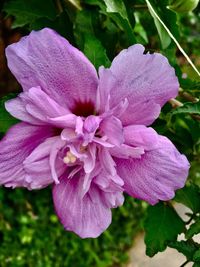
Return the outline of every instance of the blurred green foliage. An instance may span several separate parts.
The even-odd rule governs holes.
[[[192,0],[165,0],[161,1],[157,0],[50,0],[46,1],[36,0],[5,0],[0,3],[3,16],[11,16],[13,20],[12,28],[17,29],[22,35],[26,35],[29,31],[49,27],[54,29],[85,53],[97,69],[102,65],[108,67],[115,56],[123,49],[135,43],[142,43],[149,52],[159,51],[166,56],[175,69],[180,82],[180,93],[177,99],[183,103],[182,107],[173,107],[169,104],[165,105],[159,117],[153,125],[157,132],[170,138],[181,152],[186,154],[191,163],[190,175],[186,187],[178,191],[173,203],[179,202],[190,208],[191,212],[188,216],[188,222],[183,222],[171,205],[171,203],[159,204],[146,210],[146,203],[127,197],[124,206],[113,211],[113,221],[108,230],[97,239],[91,239],[83,240],[71,233],[64,231],[55,214],[53,209],[50,189],[30,192],[23,189],[12,190],[3,188],[0,189],[0,267],[11,267],[34,267],[58,267],[62,266],[95,267],[121,266],[128,259],[127,250],[132,244],[134,236],[141,228],[141,224],[146,216],[144,227],[146,234],[147,255],[151,256],[169,246],[176,249],[187,257],[187,261],[193,261],[195,266],[199,266],[200,261],[199,244],[195,243],[192,238],[200,229],[200,111],[199,101],[200,89],[200,79],[184,58],[168,34],[149,7],[148,1],[153,9],[197,66],[199,66],[200,26],[200,10],[199,5],[192,13],[190,8],[185,12],[186,3]],[[4,109],[4,100],[14,97],[10,95],[0,101],[0,133],[1,137],[12,124],[16,123]],[[177,237],[180,232],[185,233],[186,241],[178,241]],[[184,9],[183,13],[180,8],[180,3]],[[161,216],[164,223],[160,224]],[[194,222],[189,227],[190,221]],[[167,7],[171,4],[171,10]]]
[[[17,190],[8,189],[0,190],[0,267],[31,267],[35,266],[40,267],[63,267],[70,266],[85,267],[96,266],[100,267],[115,266],[119,266],[128,260],[127,248],[131,246],[135,235],[141,228],[141,218],[143,218],[144,208],[141,202],[128,197],[124,205],[120,208],[113,211],[113,221],[109,229],[105,232],[97,239],[87,239],[83,240],[71,232],[66,232],[63,228],[54,212],[52,201],[51,188],[40,191],[28,191],[24,189],[15,189]]]

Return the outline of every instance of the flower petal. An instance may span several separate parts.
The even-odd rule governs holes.
[[[16,98],[9,100],[5,102],[5,107],[8,112],[14,117],[19,119],[22,121],[27,122],[34,125],[43,125],[44,123],[36,118],[35,118],[30,114],[27,111],[25,107],[25,105],[20,97],[16,97]]]
[[[27,157],[31,154],[34,149],[48,138],[54,135],[53,129],[49,127],[35,126],[30,125],[25,123],[20,123],[10,128],[5,137],[0,141],[0,184],[9,187],[20,187],[22,186],[29,187],[29,181],[28,174],[25,169],[23,163]],[[45,182],[41,181],[39,187],[45,183],[46,186],[46,179]]]
[[[125,143],[130,146],[139,147],[145,148],[143,149],[146,151],[151,150],[156,148],[158,144],[158,135],[154,129],[150,127],[148,127],[148,128],[142,125],[133,125],[125,127],[124,128],[124,133]]]
[[[116,158],[115,161],[117,165],[117,169],[118,175],[125,181],[124,187],[125,191],[132,196],[146,201],[153,205],[157,203],[160,199],[164,201],[174,198],[174,191],[184,186],[188,173],[189,168],[189,164],[185,156],[180,154],[174,146],[170,141],[170,140],[162,136],[158,136],[159,144],[157,148],[153,150],[147,152],[143,155],[141,159],[135,159],[125,160]]]
[[[55,182],[55,180],[52,174],[51,166],[50,161],[50,156],[52,148],[57,141],[59,137],[55,136],[55,137],[48,138],[42,143],[34,149],[32,153],[25,159],[23,163],[24,169],[27,174],[26,180],[29,185],[29,189],[42,188],[54,182]],[[62,159],[57,158],[56,162],[54,165],[56,164],[56,168],[58,177],[60,177],[64,172],[67,166],[63,163]]]
[[[92,237],[93,238],[97,237],[110,225],[111,221],[111,212],[110,208],[106,206],[103,198],[102,200],[101,192],[96,185],[92,184],[89,191],[83,198],[78,194],[79,190],[77,177],[68,180],[66,176],[65,178],[61,179],[60,184],[54,185],[53,190],[53,198],[56,212],[66,230],[72,231],[81,237],[84,238]]]
[[[108,136],[108,141],[112,144],[119,146],[124,142],[123,129],[121,121],[117,118],[113,116],[106,118],[102,121],[100,125],[100,129],[107,138]]]
[[[9,67],[25,91],[32,87],[39,86],[58,103],[65,107],[73,108],[76,102],[95,102],[97,83],[97,76],[95,68],[83,54],[76,48],[69,44],[69,42],[51,29],[46,28],[39,31],[32,31],[29,36],[24,37],[18,42],[7,47],[6,52]]]
[[[49,123],[49,117],[50,118],[55,118],[63,116],[69,115],[69,112],[67,108],[64,108],[58,104],[52,99],[44,92],[43,92],[39,86],[38,87],[34,87],[25,92],[20,94],[17,98],[10,100],[5,103],[5,106],[8,112],[13,116],[23,121],[28,122],[32,124],[41,125],[41,124],[45,125]],[[51,120],[50,122],[53,123]]]
[[[160,54],[155,53],[153,54],[144,54],[144,47],[141,45],[134,45],[123,51],[113,60],[110,69],[100,69],[99,101],[104,105],[106,104],[106,99],[110,98],[110,108],[113,108],[120,103],[123,99],[128,98],[129,106],[120,119],[122,120],[123,125],[136,124],[142,124],[149,125],[158,117],[161,106],[165,104],[169,99],[174,97],[177,95],[179,86],[174,70],[169,64],[166,58]]]
[[[107,173],[103,170],[95,177],[94,182],[94,183],[98,185],[98,186],[103,192],[102,197],[104,200],[107,206],[112,207],[110,208],[115,208],[122,205],[124,201],[123,191],[124,191],[123,187],[122,187],[124,184],[123,180],[115,173],[114,175],[111,175]]]
[[[101,148],[99,152],[99,160],[102,167],[102,169],[103,169],[109,174],[113,176],[117,175],[116,174],[116,171],[115,166],[116,166],[115,162],[112,157],[108,149],[106,148]]]
[[[123,143],[120,147],[116,147],[110,148],[110,154],[115,157],[120,158],[126,159],[133,158],[141,158],[141,157],[144,153],[144,149],[141,147],[135,147],[124,144]]]

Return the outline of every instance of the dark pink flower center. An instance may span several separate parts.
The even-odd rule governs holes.
[[[78,116],[87,117],[91,115],[94,115],[95,113],[95,109],[94,105],[91,101],[85,102],[83,102],[79,101],[81,102],[76,102],[73,109],[72,108],[72,113]]]

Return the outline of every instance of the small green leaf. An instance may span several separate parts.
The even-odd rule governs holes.
[[[18,120],[13,117],[6,111],[5,106],[5,102],[12,97],[15,97],[12,95],[14,94],[10,95],[1,99],[0,102],[0,133],[1,133],[5,134],[6,132],[10,127],[18,122]]]
[[[189,208],[195,213],[196,213],[200,212],[200,191],[198,187],[198,186],[192,184],[192,185],[184,187],[185,188],[176,191],[176,195],[174,199],[175,201],[183,204]]]
[[[192,241],[173,241],[168,244],[168,246],[175,249],[179,252],[185,255],[188,260],[193,260],[193,256],[198,248],[197,244]]]
[[[97,69],[98,69],[98,67],[102,65],[105,66],[105,67],[110,65],[110,62],[106,54],[106,50],[105,49],[102,45],[100,41],[96,38],[94,38],[94,36],[89,35],[87,36],[86,37],[84,47],[84,54],[87,56]]]
[[[156,253],[160,251],[164,251],[166,248],[168,243],[176,240],[178,234],[184,231],[185,226],[183,221],[182,220],[178,215],[174,209],[174,208],[164,203],[158,203],[158,204],[154,206],[150,206],[147,211],[147,217],[144,224],[145,234],[146,254],[151,257],[155,255]]]
[[[191,224],[189,229],[187,231],[185,235],[187,239],[190,239],[191,238],[196,234],[200,233],[200,217],[198,217],[196,221],[192,224]]]
[[[191,114],[196,114],[200,115],[200,102],[193,103],[191,102],[186,102],[188,103],[184,103],[183,106],[180,107],[173,110],[171,114],[173,115],[178,114],[184,113]]]
[[[104,1],[106,5],[106,11],[109,13],[119,13],[122,18],[126,19],[128,18],[126,8],[122,0],[104,0]]]
[[[9,15],[13,15],[15,18],[14,24],[11,26],[14,28],[23,26],[28,24],[32,22],[36,19],[43,17],[54,20],[56,16],[56,9],[53,0],[48,0],[44,1],[38,0],[28,0],[30,1],[22,0],[8,0],[10,1],[6,1],[3,10]]]

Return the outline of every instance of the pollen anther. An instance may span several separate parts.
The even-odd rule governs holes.
[[[72,154],[69,150],[66,154],[67,155],[63,158],[63,162],[66,164],[73,163],[75,163],[77,158],[73,155],[75,154]]]

